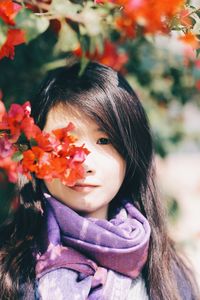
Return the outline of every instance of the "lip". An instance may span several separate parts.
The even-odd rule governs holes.
[[[85,184],[78,184],[69,188],[73,189],[74,191],[81,192],[89,192],[93,190],[98,187],[97,185]]]

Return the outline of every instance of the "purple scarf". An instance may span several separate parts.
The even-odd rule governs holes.
[[[150,234],[150,227],[147,220],[131,203],[126,200],[122,200],[122,205],[115,217],[108,221],[82,217],[64,204],[54,198],[46,191],[44,192],[45,202],[45,211],[44,215],[46,222],[46,251],[40,256],[38,255],[36,267],[36,277],[38,281],[38,288],[40,295],[39,299],[46,300],[50,300],[51,296],[47,296],[47,289],[50,289],[49,280],[57,281],[56,288],[52,288],[51,295],[53,299],[58,299],[58,294],[61,295],[65,290],[65,296],[60,299],[100,300],[121,299],[126,299],[132,280],[138,276],[146,261],[147,257]],[[58,276],[58,271],[65,272],[65,282],[62,282],[64,277],[62,273]],[[55,278],[51,276],[55,273]],[[61,286],[60,291],[58,286]]]

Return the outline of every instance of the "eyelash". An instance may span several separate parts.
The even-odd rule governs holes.
[[[98,139],[97,144],[102,144],[98,142],[98,141],[102,140],[106,141],[104,140],[107,140],[107,143],[103,143],[103,145],[105,145],[110,144],[110,140],[107,138],[100,138]]]

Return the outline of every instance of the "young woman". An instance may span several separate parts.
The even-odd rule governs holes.
[[[84,162],[85,177],[72,187],[66,186],[56,179],[49,182],[36,179],[31,183],[21,177],[19,184],[20,205],[14,216],[1,226],[0,235],[0,299],[38,299],[47,300],[64,299],[71,300],[80,299],[121,300],[125,299],[146,300],[183,300],[199,299],[195,282],[189,269],[176,252],[174,244],[167,234],[164,214],[161,202],[156,193],[153,160],[152,140],[148,122],[143,107],[133,90],[122,76],[110,68],[97,63],[90,63],[82,76],[79,76],[80,65],[76,63],[71,66],[54,70],[49,74],[31,103],[33,116],[37,125],[47,132],[64,127],[71,121],[75,126],[75,133],[78,138],[77,144],[85,144],[90,153]]]

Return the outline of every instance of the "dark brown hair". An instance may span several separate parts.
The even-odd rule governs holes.
[[[143,270],[143,275],[149,297],[154,300],[171,300],[190,299],[187,295],[194,299],[198,299],[194,280],[190,271],[176,252],[173,243],[168,236],[165,221],[165,217],[161,201],[157,195],[154,182],[155,180],[152,139],[147,118],[141,103],[133,90],[122,76],[110,68],[92,61],[87,67],[83,75],[79,76],[80,65],[77,63],[69,67],[64,67],[50,72],[42,84],[38,92],[32,100],[32,115],[39,126],[43,130],[50,110],[60,104],[70,106],[82,111],[99,125],[108,135],[113,145],[126,161],[127,167],[125,179],[119,193],[128,195],[136,206],[147,218],[151,227],[151,235],[148,261]],[[37,252],[38,237],[42,226],[41,201],[38,180],[33,183],[24,182],[19,187],[20,206],[11,220],[2,226],[0,230],[0,294],[3,299],[19,299],[20,285],[24,284],[31,285],[34,281],[34,269],[35,261],[33,253]],[[109,209],[112,210],[112,205],[118,205],[114,199]]]

